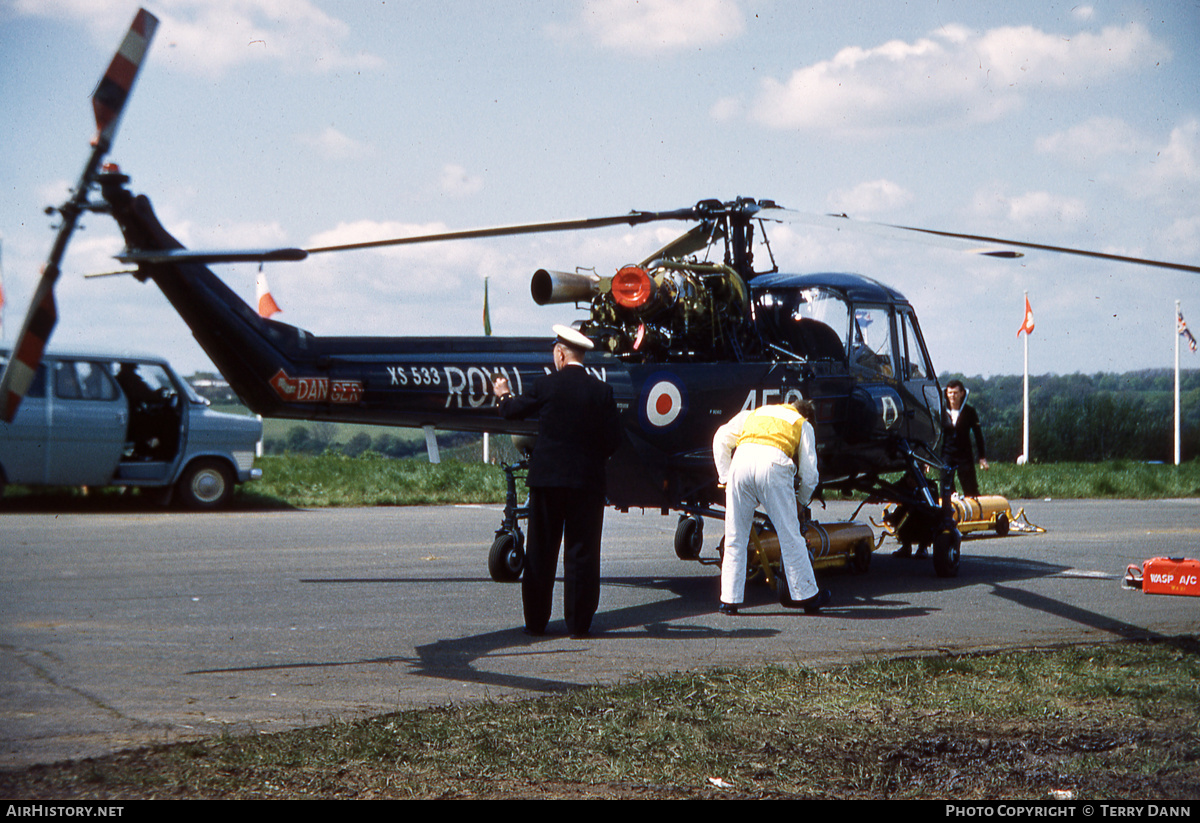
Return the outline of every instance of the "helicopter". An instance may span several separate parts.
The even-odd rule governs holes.
[[[536,436],[537,422],[505,421],[497,415],[491,388],[493,375],[503,375],[517,394],[549,369],[549,337],[402,337],[320,336],[258,314],[208,267],[232,262],[295,262],[314,255],[378,247],[674,221],[690,224],[678,238],[609,276],[539,268],[531,275],[531,297],[537,305],[574,303],[587,311],[576,327],[596,344],[584,367],[613,387],[622,420],[624,441],[608,465],[608,505],[680,513],[673,546],[680,559],[699,559],[705,518],[724,517],[724,492],[718,488],[711,444],[716,428],[742,410],[803,397],[814,405],[822,493],[853,492],[905,509],[918,542],[931,544],[936,575],[952,578],[958,570],[962,539],[949,507],[951,474],[940,458],[942,395],[914,308],[902,294],[877,280],[851,273],[792,274],[781,270],[769,248],[769,226],[814,220],[765,198],[708,199],[680,209],[437,233],[336,246],[223,251],[186,250],[159,222],[147,197],[129,191],[130,176],[103,162],[158,21],[142,9],[92,99],[99,131],[79,183],[58,211],[62,223],[11,358],[0,378],[0,419],[13,420],[56,321],[53,291],[64,252],[81,213],[107,213],[117,222],[127,247],[116,259],[135,267],[130,274],[159,288],[247,408],[261,416]],[[515,496],[516,467],[505,466],[510,489],[503,520],[489,553],[489,571],[496,580],[518,579],[523,561],[522,513]],[[1200,272],[1198,267],[904,226],[880,228],[985,245],[972,251],[999,257],[1021,257],[1009,247],[1042,249]],[[927,477],[941,470],[941,489]],[[819,219],[845,224],[843,215]]]

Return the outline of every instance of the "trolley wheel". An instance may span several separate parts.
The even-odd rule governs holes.
[[[939,532],[933,539],[933,563],[935,571],[938,577],[945,578],[957,577],[960,559],[961,535],[957,528]]]
[[[699,557],[703,547],[703,519],[695,516],[685,514],[680,516],[674,536],[674,549],[678,558],[684,560],[695,560]]]
[[[523,570],[525,559],[522,542],[514,533],[503,533],[497,536],[490,549],[488,559],[488,570],[493,580],[497,582],[514,582],[520,578]]]
[[[1010,521],[1006,513],[1000,513],[996,518],[994,525],[994,530],[995,534],[1002,537],[1007,535],[1010,530]]]

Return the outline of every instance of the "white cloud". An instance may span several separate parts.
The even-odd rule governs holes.
[[[827,201],[829,208],[837,212],[852,215],[861,215],[888,211],[910,204],[914,198],[912,193],[892,181],[881,179],[858,184],[853,188],[832,192]]]
[[[324,72],[345,68],[373,68],[383,64],[378,56],[354,51],[345,45],[350,39],[350,27],[343,21],[326,13],[310,0],[158,0],[150,10],[161,21],[156,34],[156,59],[188,73],[219,76],[240,65],[268,61],[284,65],[288,70]],[[19,14],[67,20],[85,25],[101,45],[109,48],[127,27],[136,7],[132,3],[88,0],[17,0],[13,7]]]
[[[1039,138],[1036,142],[1036,149],[1040,152],[1059,156],[1072,161],[1087,162],[1114,154],[1129,154],[1149,148],[1149,141],[1122,119],[1108,117],[1096,117],[1063,131]]]
[[[1173,259],[1188,261],[1192,261],[1200,256],[1200,214],[1176,219],[1163,231],[1160,240],[1161,247],[1169,249]]]
[[[1182,187],[1186,187],[1187,195],[1194,197],[1195,187],[1200,181],[1200,120],[1193,119],[1173,129],[1166,144],[1158,151],[1152,167],[1146,175],[1147,182],[1157,189],[1179,194],[1185,193]]]
[[[199,225],[193,221],[187,221],[181,225],[177,237],[185,246],[200,248],[220,248],[224,249],[257,248],[286,245],[288,241],[287,232],[278,220],[234,223],[223,223],[212,226]]]
[[[1037,139],[1037,150],[1088,168],[1089,178],[1117,185],[1125,198],[1156,203],[1166,210],[1187,215],[1196,213],[1195,189],[1200,182],[1200,120],[1192,118],[1173,128],[1168,135],[1155,138],[1136,129],[1123,120],[1115,118],[1093,118],[1072,128]]]
[[[343,159],[363,156],[371,153],[367,145],[350,137],[330,125],[320,132],[302,135],[298,138],[301,143],[317,150],[324,156],[331,159]]]
[[[743,14],[735,0],[588,0],[580,11],[580,26],[604,47],[625,51],[670,50],[699,47],[731,40],[743,33],[745,27]]]
[[[60,179],[38,187],[36,193],[39,202],[45,206],[59,206],[69,198],[75,183],[64,178]]]
[[[1044,191],[1035,191],[1012,195],[996,191],[988,191],[977,194],[974,205],[974,213],[989,220],[998,220],[1027,229],[1049,226],[1078,226],[1086,222],[1089,217],[1086,202],[1078,198],[1060,195]]]
[[[715,120],[719,122],[724,122],[736,119],[742,115],[744,110],[742,102],[737,97],[725,97],[717,101],[710,109],[710,116]]]
[[[1136,23],[1121,28],[1109,27],[1096,34],[1084,32],[1071,36],[1052,35],[1029,26],[996,28],[979,34],[960,26],[946,26],[912,43],[894,40],[873,48],[845,47],[831,59],[795,70],[787,80],[765,79],[752,109],[752,117],[770,128],[851,132],[869,129],[942,128],[964,123],[993,121],[1023,105],[1026,96],[1048,88],[1074,88],[1163,59],[1169,52]]]

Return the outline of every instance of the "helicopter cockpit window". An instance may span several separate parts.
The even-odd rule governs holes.
[[[760,331],[768,343],[807,360],[844,360],[846,351],[846,335],[849,328],[849,309],[844,300],[834,293],[818,288],[803,289],[770,289],[757,293],[754,302],[755,317]]]
[[[910,314],[906,312],[899,315],[901,332],[905,353],[905,363],[907,370],[906,380],[921,380],[931,378],[933,373],[929,361],[928,356],[917,328],[915,318]]]
[[[860,307],[855,310],[853,336],[851,346],[851,363],[881,376],[891,378],[895,377],[895,359],[892,348],[892,341],[888,309],[881,307]]]

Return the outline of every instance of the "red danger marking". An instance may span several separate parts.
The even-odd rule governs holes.
[[[326,377],[290,377],[281,369],[268,381],[284,402],[301,402],[314,403],[329,402],[341,404],[351,404],[360,402],[362,393],[362,385],[360,381],[344,380],[331,380]]]
[[[331,382],[330,393],[330,401],[334,403],[347,404],[354,404],[360,402],[363,388],[361,382],[348,380],[335,380]]]

